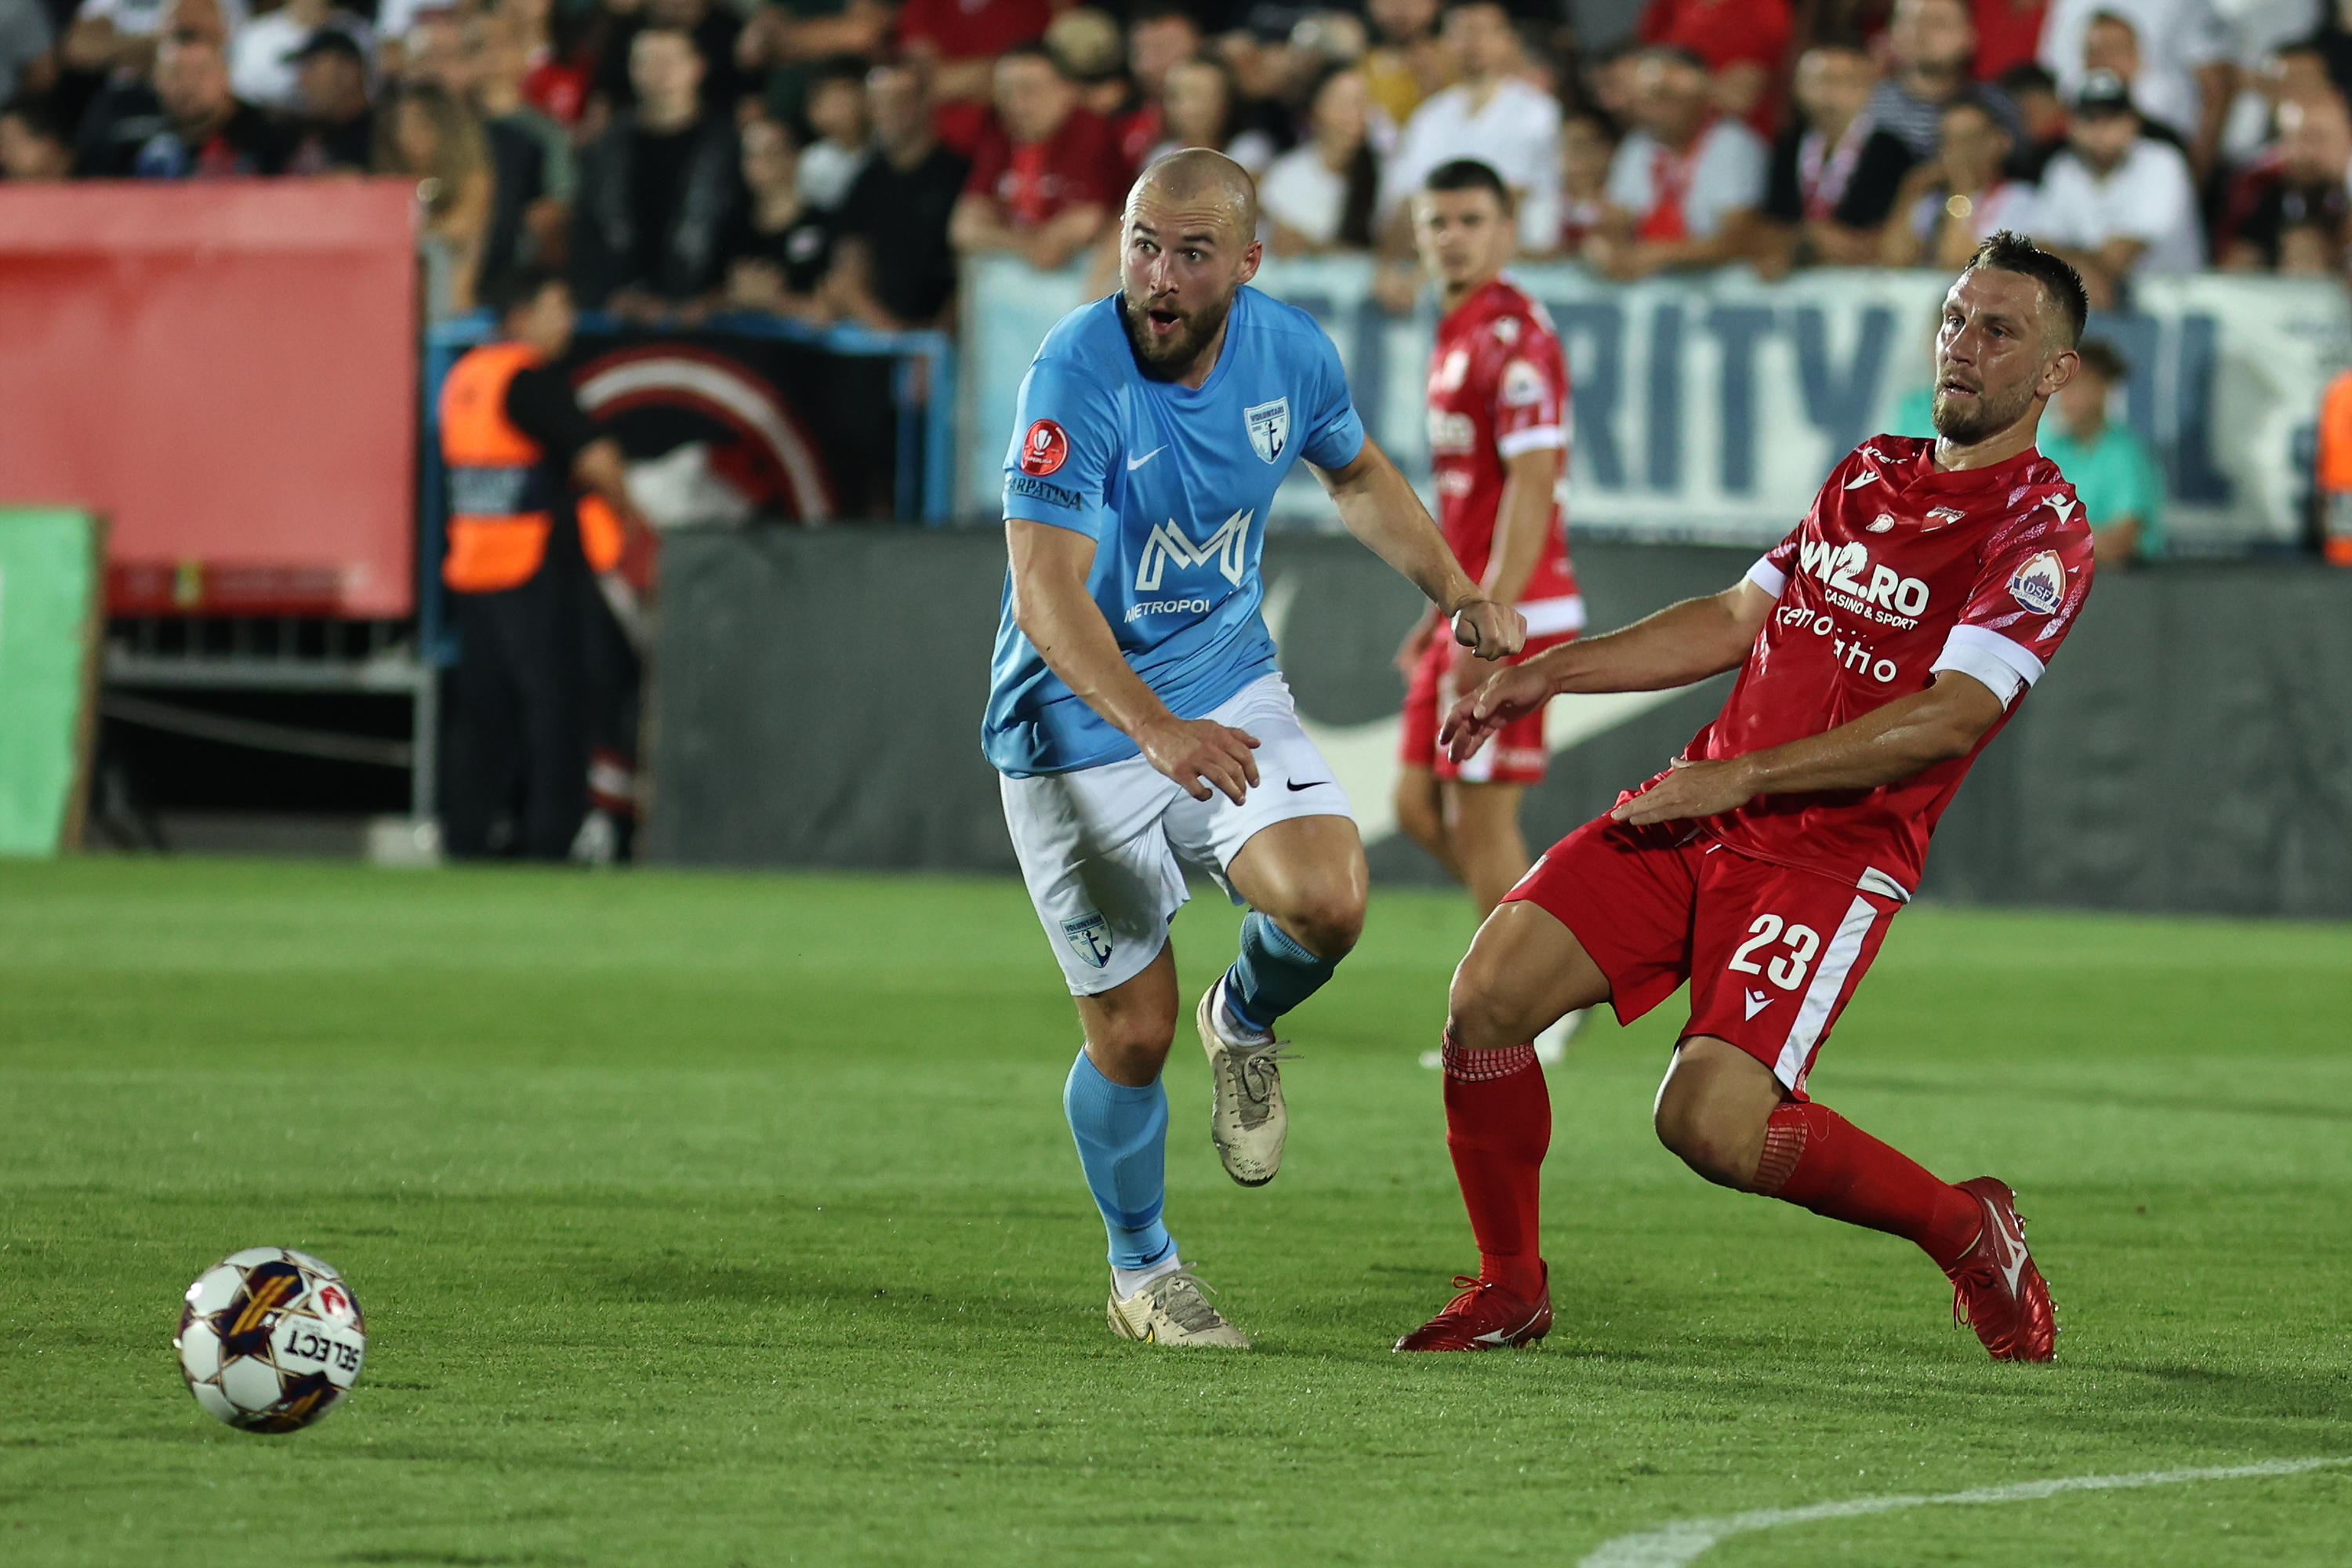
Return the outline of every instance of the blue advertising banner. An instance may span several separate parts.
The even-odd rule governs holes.
[[[1601,281],[1574,264],[1518,268],[1513,276],[1550,310],[1569,349],[1573,391],[1569,511],[1572,531],[1628,538],[1766,545],[1787,533],[1833,463],[1869,435],[1909,426],[1927,384],[1934,314],[1949,279],[1926,271],[1825,268],[1767,285],[1747,269],[1628,286]],[[2318,402],[2329,376],[2352,359],[2352,310],[2341,287],[2326,281],[2210,275],[2147,281],[2137,289],[2131,312],[2095,315],[2090,331],[2118,348],[2132,370],[2112,413],[2148,441],[2168,484],[2169,526],[2176,552],[2226,553],[2297,542],[2303,534]],[[1082,302],[1083,271],[1042,274],[1007,258],[971,263],[966,281],[959,510],[978,517],[994,512],[1020,382],[1037,344],[1059,316]],[[1435,307],[1392,317],[1370,298],[1370,264],[1357,258],[1265,263],[1258,286],[1316,314],[1339,345],[1366,426],[1417,483],[1428,478],[1423,388]],[[1302,468],[1279,496],[1276,519],[1290,526],[1337,526],[1330,505]]]

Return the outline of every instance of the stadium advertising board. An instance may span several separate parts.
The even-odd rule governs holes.
[[[1948,280],[1930,272],[1843,269],[1807,272],[1769,286],[1743,268],[1697,279],[1620,286],[1570,264],[1518,268],[1514,275],[1552,311],[1568,346],[1574,388],[1569,515],[1579,531],[1644,539],[1765,545],[1788,532],[1832,465],[1863,437],[1898,426],[1904,403],[1927,388],[1934,311]],[[2132,312],[2095,316],[2092,331],[2117,346],[2133,367],[2116,412],[2151,443],[2167,482],[2175,550],[2227,553],[2301,540],[2318,402],[2329,376],[2352,357],[2352,312],[2340,288],[2324,281],[2205,276],[2149,281],[2137,289]],[[1259,285],[1316,314],[1339,344],[1366,426],[1418,483],[1429,475],[1423,385],[1435,311],[1391,318],[1369,298],[1370,264],[1355,258],[1265,264]],[[961,509],[983,516],[998,506],[1003,451],[1029,358],[1055,321],[1082,300],[1080,273],[1040,274],[1007,260],[972,266],[965,330]],[[1335,526],[1337,515],[1303,469],[1284,489],[1276,515],[1292,524]]]
[[[115,613],[288,614],[391,618],[411,610],[416,369],[413,181],[358,179],[328,182],[108,183],[0,187],[0,500],[84,507],[109,519],[108,604]]]

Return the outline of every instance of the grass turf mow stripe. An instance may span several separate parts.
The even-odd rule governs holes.
[[[1548,1076],[1556,1114],[1544,1208],[1558,1325],[1538,1351],[1415,1358],[1389,1352],[1475,1260],[1444,1147],[1440,1080],[1421,1068],[1475,921],[1461,898],[1384,890],[1334,984],[1289,1018],[1291,1140],[1275,1184],[1238,1189],[1211,1148],[1202,1054],[1171,1056],[1169,1221],[1255,1352],[1155,1351],[1108,1334],[1104,1245],[1060,1108],[1078,1031],[1048,941],[1012,880],[366,868],[96,859],[0,867],[0,1564],[12,1568],[169,1563],[579,1565],[583,1568],[1045,1568],[1559,1563],[1661,1527],[1882,1493],[1926,1499],[2067,1477],[2229,1468],[2352,1453],[2352,926],[1907,909],[1811,1080],[1822,1100],[1950,1178],[1996,1173],[2017,1186],[2064,1327],[2054,1366],[1997,1365],[1951,1317],[1944,1277],[1910,1245],[1703,1184],[1657,1145],[1648,1108],[1682,1014],[1672,1004],[1622,1031],[1602,1011]],[[1906,1509],[1722,1538],[1699,1568],[1851,1563],[2343,1568],[2352,1466],[2200,1485],[2065,1493],[2029,1507]],[[218,1426],[187,1396],[170,1345],[184,1286],[221,1256],[257,1243],[303,1247],[341,1269],[368,1313],[368,1364],[347,1404],[310,1431],[262,1438]],[[1175,934],[1189,1002],[1231,958],[1236,912],[1197,897]]]
[[[2212,1467],[2120,1475],[2073,1477],[1930,1496],[1881,1496],[1786,1509],[1761,1510],[1721,1519],[1679,1521],[1657,1530],[1609,1542],[1582,1559],[1580,1568],[1683,1568],[1727,1537],[1777,1527],[1940,1505],[1978,1505],[2039,1500],[2069,1492],[2124,1489],[2189,1483],[2294,1475],[2352,1463],[2352,1457],[2324,1457],[2231,1467]]]

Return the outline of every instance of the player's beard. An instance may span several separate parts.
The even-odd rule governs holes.
[[[2024,416],[2033,401],[2032,384],[2021,386],[2011,397],[1997,402],[1985,387],[1977,388],[1973,408],[1948,405],[1940,378],[1932,403],[1932,424],[1938,436],[1961,447],[1974,446],[2004,430]]]
[[[1138,367],[1149,379],[1175,381],[1192,370],[1225,323],[1232,303],[1231,297],[1202,306],[1190,312],[1176,311],[1182,322],[1180,331],[1165,342],[1153,342],[1146,323],[1146,307],[1139,307],[1131,295],[1121,292],[1121,316]]]

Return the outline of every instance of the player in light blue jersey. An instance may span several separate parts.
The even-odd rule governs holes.
[[[1111,1242],[1110,1326],[1125,1337],[1154,1343],[1246,1346],[1249,1339],[1209,1305],[1162,1223],[1167,1101],[1160,1077],[1181,1008],[1169,924],[1187,898],[1183,866],[1199,866],[1248,907],[1237,958],[1194,1014],[1213,1080],[1212,1137],[1234,1180],[1258,1186],[1276,1173],[1286,1128],[1273,1024],[1320,987],[1360,934],[1368,875],[1346,796],[1298,723],[1261,615],[1260,548],[1276,487],[1301,457],[1316,469],[1349,531],[1422,589],[1451,619],[1457,641],[1490,660],[1518,651],[1525,626],[1464,574],[1408,483],[1362,432],[1333,345],[1309,316],[1246,287],[1260,261],[1255,184],[1231,159],[1197,148],[1167,155],[1138,180],[1122,217],[1122,291],[1068,315],[1048,335],[1024,384],[1003,496],[1011,563],[982,735],[1028,888],[1076,998],[1086,1041],[1066,1084],[1065,1110]]]

